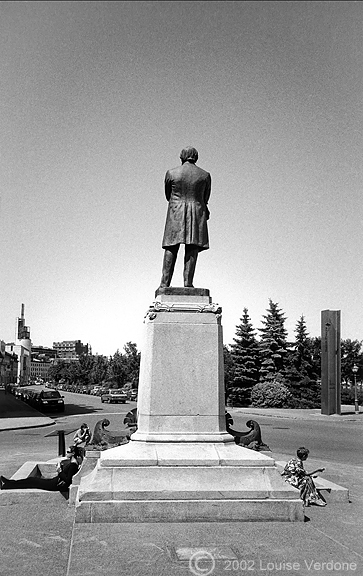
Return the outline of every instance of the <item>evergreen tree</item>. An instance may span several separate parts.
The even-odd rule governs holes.
[[[313,345],[308,333],[304,316],[302,315],[298,321],[295,330],[296,337],[293,346],[294,352],[292,353],[294,364],[298,372],[303,376],[307,376],[316,380],[318,376],[318,374],[315,368],[313,360]]]
[[[231,351],[229,346],[223,345],[224,370],[224,374],[225,396],[225,401],[227,404],[227,400],[232,390],[233,381],[234,367]]]
[[[284,370],[288,347],[287,338],[287,332],[284,326],[286,318],[277,303],[272,302],[269,298],[269,307],[265,316],[264,314],[262,323],[264,327],[259,329],[261,333],[261,339],[259,344],[259,348],[261,357],[261,364],[260,373],[262,381],[275,379],[277,375],[282,375]]]
[[[318,337],[314,337],[310,338],[310,345],[312,356],[313,373],[317,375],[317,378],[321,379],[321,338],[320,336]]]
[[[259,376],[259,349],[254,330],[248,313],[248,309],[244,307],[242,316],[240,319],[240,323],[236,328],[236,337],[233,338],[234,342],[231,347],[231,353],[233,364],[233,378],[231,385],[230,399],[233,404],[249,405],[250,401],[251,388],[258,382]]]
[[[292,350],[288,357],[285,370],[285,382],[289,389],[292,395],[292,403],[294,407],[305,408],[319,407],[321,399],[320,387],[317,381],[318,374],[316,373],[313,355],[313,345],[308,333],[304,316],[302,315],[298,321],[295,330],[296,337],[295,341],[292,345]]]

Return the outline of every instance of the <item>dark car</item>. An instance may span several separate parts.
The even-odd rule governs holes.
[[[46,389],[41,390],[29,390],[28,395],[28,404],[40,411],[55,410],[63,413],[65,408],[63,396],[61,396],[58,390]]]

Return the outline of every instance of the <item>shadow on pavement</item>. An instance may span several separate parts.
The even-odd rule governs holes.
[[[81,414],[86,414],[99,413],[103,411],[102,408],[103,405],[98,408],[95,407],[90,405],[88,406],[85,405],[83,406],[66,402],[65,403],[65,411],[61,413],[55,413],[55,414],[63,416]],[[50,415],[51,411],[47,412],[47,416]]]
[[[39,418],[40,414],[50,417],[63,416],[81,414],[89,414],[102,412],[102,405],[98,408],[90,405],[81,406],[77,404],[70,403],[65,399],[65,412],[58,412],[54,410],[45,411],[41,412],[33,408],[23,401],[17,398],[12,394],[3,390],[0,390],[0,418]]]

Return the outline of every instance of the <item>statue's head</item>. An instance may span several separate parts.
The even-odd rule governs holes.
[[[192,163],[196,163],[198,159],[198,152],[194,147],[188,146],[182,150],[180,154],[180,158],[183,165],[186,161],[188,161]]]

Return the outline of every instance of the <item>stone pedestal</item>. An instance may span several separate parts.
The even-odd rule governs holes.
[[[221,320],[221,308],[210,301],[209,290],[181,288],[164,288],[156,292],[156,300],[150,308],[145,321],[145,339],[141,356],[140,381],[138,400],[138,430],[133,436],[133,441],[180,442],[230,442],[234,439],[226,433],[223,370],[223,342]]]
[[[102,452],[96,468],[81,480],[76,511],[76,522],[181,521],[241,521],[258,520],[303,521],[303,504],[296,490],[283,481],[273,459],[254,451],[236,445],[232,436],[226,433],[223,362],[223,345],[220,307],[212,303],[208,290],[185,288],[167,288],[157,291],[155,300],[145,318],[145,338],[142,349],[138,401],[138,428],[128,444]]]

